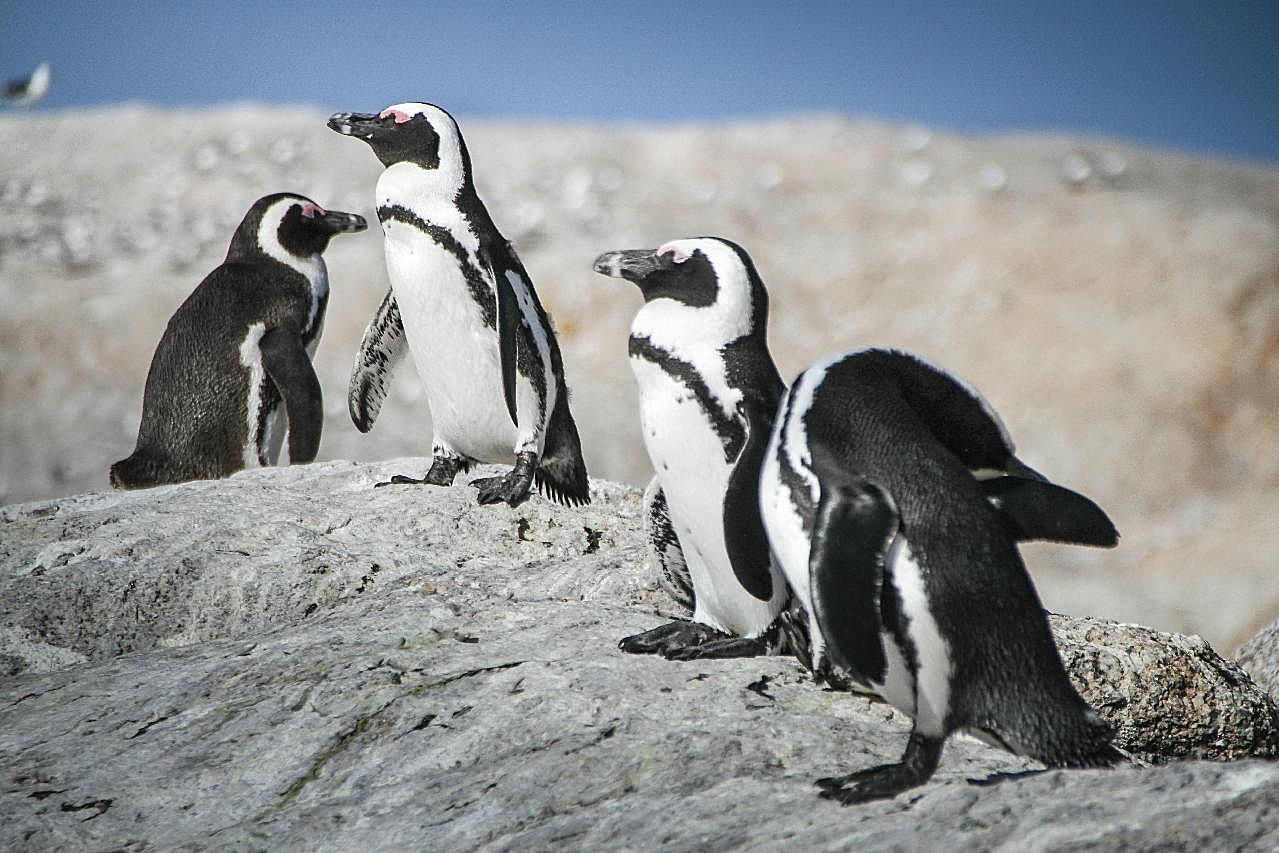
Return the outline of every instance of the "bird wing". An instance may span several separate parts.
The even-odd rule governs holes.
[[[315,458],[320,441],[323,418],[321,387],[299,332],[289,327],[275,327],[263,335],[258,344],[265,372],[279,391],[285,404],[288,421],[289,453],[291,463],[307,463]]]
[[[350,382],[348,396],[348,409],[354,425],[362,432],[368,432],[376,419],[386,395],[392,373],[406,352],[407,346],[402,320],[393,292],[388,291],[363,336]]]
[[[873,360],[877,368],[891,376],[906,403],[934,437],[982,480],[981,486],[988,499],[1000,513],[1009,532],[1017,541],[1042,540],[1071,544],[1111,547],[1117,543],[1119,536],[1113,524],[1097,504],[1081,494],[1055,484],[1016,458],[1014,444],[992,406],[971,386],[919,357],[898,350],[866,350],[860,357]]]
[[[809,581],[814,618],[833,661],[865,681],[882,681],[888,666],[881,638],[881,596],[890,549],[899,529],[899,516],[892,498],[885,490],[866,479],[849,479],[845,473],[828,469],[817,473],[823,484],[810,540]]]
[[[512,423],[518,427],[516,395],[517,349],[520,324],[524,319],[521,303],[516,294],[509,273],[513,273],[521,283],[528,281],[512,247],[504,241],[499,246],[492,240],[480,244],[478,252],[480,262],[494,283],[496,304],[497,330],[502,384],[505,403]]]
[[[678,536],[670,520],[668,504],[658,478],[654,476],[643,494],[643,525],[653,558],[659,570],[659,582],[677,603],[691,612],[695,609],[696,600],[691,577]]]
[[[723,503],[723,521],[726,549],[736,578],[744,589],[759,600],[768,601],[772,596],[771,550],[760,513],[759,500],[759,475],[769,441],[775,413],[762,404],[748,399],[741,404],[741,411],[745,416],[746,439],[730,474]]]

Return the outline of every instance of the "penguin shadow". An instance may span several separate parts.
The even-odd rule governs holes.
[[[981,778],[969,778],[965,781],[970,785],[981,787],[992,787],[1005,782],[1029,778],[1046,773],[1052,770],[1061,768],[1041,768],[1012,772],[996,772]]]

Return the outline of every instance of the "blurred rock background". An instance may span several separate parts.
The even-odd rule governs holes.
[[[650,474],[636,424],[635,394],[626,359],[626,332],[640,299],[632,287],[591,273],[592,259],[603,249],[653,247],[671,238],[712,233],[738,241],[752,254],[772,296],[770,342],[786,379],[826,352],[865,345],[906,347],[950,368],[980,389],[1005,419],[1027,463],[1102,503],[1124,535],[1114,552],[1031,545],[1024,550],[1046,607],[1203,635],[1227,654],[1279,613],[1279,171],[1080,138],[955,136],[919,127],[819,116],[733,123],[645,126],[466,120],[460,116],[475,166],[477,187],[497,222],[517,247],[558,327],[590,473],[641,485]],[[223,256],[232,230],[253,199],[286,189],[373,219],[372,189],[380,168],[365,146],[325,130],[322,111],[300,107],[243,105],[198,111],[132,106],[0,118],[0,504],[106,488],[106,466],[132,451],[150,357],[171,312]],[[332,287],[326,329],[316,357],[327,415],[319,459],[372,460],[429,453],[429,423],[412,365],[403,364],[374,431],[360,436],[345,414],[346,382],[362,330],[387,287],[377,230],[334,241],[327,255]]]

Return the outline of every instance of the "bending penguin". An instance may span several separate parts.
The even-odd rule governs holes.
[[[447,485],[477,462],[498,462],[515,456],[514,468],[504,476],[476,479],[480,503],[521,504],[534,484],[549,497],[568,505],[589,503],[589,486],[555,332],[512,245],[501,235],[476,191],[468,152],[455,119],[439,107],[424,103],[401,103],[374,114],[337,113],[328,120],[330,129],[365,141],[386,168],[376,184],[377,211],[385,236],[385,257],[391,287],[365,333],[350,384],[349,409],[354,424],[362,433],[370,430],[381,408],[393,368],[410,351],[426,391],[433,428],[432,465],[423,479],[397,475],[390,482]]]
[[[667,590],[693,610],[692,621],[677,620],[620,641],[621,650],[632,653],[658,653],[670,658],[749,656],[777,650],[778,618],[789,596],[784,581],[771,560],[758,509],[757,478],[773,417],[785,388],[766,346],[767,293],[750,257],[742,248],[723,239],[704,238],[673,241],[657,249],[606,252],[594,262],[596,272],[629,280],[640,288],[645,303],[634,318],[629,338],[630,363],[639,389],[640,426],[656,475],[645,494],[645,526]]]
[[[356,214],[326,210],[309,199],[289,192],[264,196],[253,204],[233,235],[225,261],[211,272],[174,313],[155,351],[146,382],[140,427],[134,453],[110,467],[109,480],[115,488],[133,489],[198,479],[223,477],[243,468],[277,464],[284,437],[286,412],[290,463],[313,461],[319,446],[323,417],[320,385],[311,363],[321,332],[330,287],[322,254],[334,234],[364,230],[367,222]]]
[[[1105,514],[1087,498],[1051,483],[1019,461],[999,417],[976,392],[946,372],[902,351],[867,349],[836,355],[803,372],[783,402],[764,458],[759,485],[760,510],[774,552],[797,599],[808,615],[812,664],[816,673],[832,663],[912,717],[914,726],[901,762],[819,781],[826,797],[849,803],[891,796],[928,780],[938,764],[946,736],[958,729],[1051,766],[1107,766],[1123,757],[1110,743],[1110,728],[1071,686],[1053,641],[1046,616],[1015,545],[1018,540],[1043,539],[1112,546],[1119,536]]]

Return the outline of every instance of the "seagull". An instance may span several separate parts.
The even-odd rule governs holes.
[[[31,106],[43,98],[49,90],[52,78],[50,66],[47,62],[41,62],[28,78],[8,81],[4,86],[4,97],[19,106]]]

